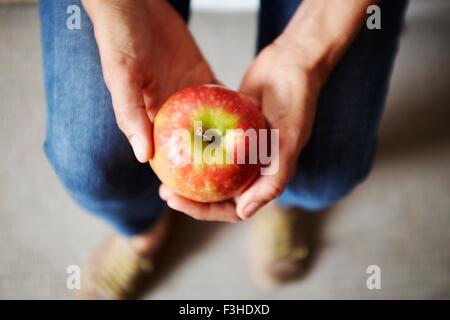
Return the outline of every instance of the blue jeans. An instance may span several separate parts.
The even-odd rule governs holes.
[[[89,18],[78,0],[40,0],[40,11],[47,109],[47,124],[45,152],[53,168],[67,190],[80,205],[110,222],[123,234],[131,235],[146,231],[162,213],[164,205],[158,195],[159,181],[147,164],[138,163],[126,138],[118,129],[113,112],[110,95],[103,80],[98,50]],[[311,139],[301,154],[295,176],[279,199],[279,203],[284,206],[296,206],[311,210],[318,210],[329,206],[343,197],[369,173],[376,148],[378,124],[381,116],[406,5],[404,0],[382,2],[382,29],[373,31],[363,28],[329,78],[319,97],[316,118]],[[279,35],[301,1],[282,0],[278,1],[262,0],[259,16],[258,50],[270,43]],[[66,27],[67,7],[74,4],[81,8],[81,30],[70,30]],[[189,13],[189,4],[187,0],[170,1],[186,21]]]

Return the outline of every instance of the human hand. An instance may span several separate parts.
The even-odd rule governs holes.
[[[280,195],[285,188],[294,173],[300,152],[309,139],[313,124],[316,101],[323,79],[317,65],[309,60],[307,51],[287,44],[280,39],[263,50],[249,68],[242,81],[240,91],[245,94],[252,96],[260,101],[262,110],[270,128],[279,129],[279,153],[272,156],[272,162],[278,161],[278,171],[273,175],[262,175],[246,190],[240,195],[231,200],[217,203],[198,203],[184,198],[176,194],[163,184],[160,189],[160,196],[165,200],[171,208],[185,213],[199,220],[236,221],[249,218],[260,208]]]
[[[83,4],[91,18],[99,51],[105,83],[111,94],[113,107],[118,126],[130,141],[137,159],[141,162],[147,162],[152,154],[152,121],[159,107],[172,93],[184,87],[215,82],[213,74],[196,45],[188,29],[176,11],[165,0],[150,0],[142,1],[120,0],[115,1],[101,0],[83,0]]]

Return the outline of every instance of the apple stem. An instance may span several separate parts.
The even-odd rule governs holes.
[[[208,136],[204,134],[202,135],[205,140],[207,141],[211,141],[212,139],[212,137],[208,137]]]

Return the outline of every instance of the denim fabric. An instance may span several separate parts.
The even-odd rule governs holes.
[[[119,130],[115,121],[110,95],[103,80],[98,50],[93,34],[92,26],[80,2],[76,0],[40,0],[40,11],[45,83],[47,104],[47,126],[45,152],[56,173],[73,198],[83,207],[112,223],[119,232],[128,235],[137,234],[149,228],[162,212],[163,204],[158,195],[159,181],[146,164],[138,164],[126,138]],[[319,98],[318,110],[311,140],[301,155],[296,175],[279,200],[283,206],[300,206],[307,209],[319,209],[330,205],[348,193],[369,171],[376,145],[376,133],[383,106],[393,59],[395,55],[405,1],[388,1],[382,9],[382,30],[362,30],[345,56],[331,75]],[[259,19],[258,50],[268,44],[281,32],[298,5],[298,1],[276,1],[262,0]],[[80,6],[82,17],[81,30],[66,29],[67,7],[74,4]],[[189,1],[178,0],[170,1],[186,21],[189,14]]]

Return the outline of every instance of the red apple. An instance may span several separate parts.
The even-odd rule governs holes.
[[[252,130],[258,134],[259,129],[266,129],[266,121],[254,100],[241,94],[218,85],[201,85],[180,90],[171,96],[163,105],[156,115],[154,122],[154,154],[149,163],[160,180],[178,194],[189,199],[201,202],[213,202],[225,200],[234,197],[244,190],[259,174],[261,166],[259,159],[255,162],[250,160],[249,152],[256,152],[254,148],[250,146],[250,138],[238,134]],[[245,162],[239,161],[238,149],[245,152]]]

